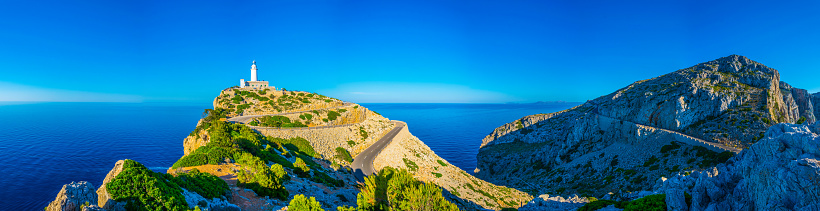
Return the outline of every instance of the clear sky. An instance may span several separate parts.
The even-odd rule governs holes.
[[[250,79],[250,62],[257,59],[260,79],[270,81],[275,87],[315,92],[355,102],[421,102],[488,103],[551,101],[583,101],[607,94],[636,81],[653,77],[731,54],[743,55],[781,71],[781,79],[797,87],[820,93],[820,1],[769,1],[777,4],[748,1],[518,1],[386,0],[324,1],[301,0],[252,1],[42,1],[2,0],[0,4],[0,101],[46,101],[211,102],[221,89],[237,85],[240,78]]]

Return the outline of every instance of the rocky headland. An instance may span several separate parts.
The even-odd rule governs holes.
[[[761,140],[775,139],[767,133],[772,126],[783,127],[778,123],[789,123],[807,126],[817,121],[819,93],[812,94],[781,81],[778,71],[739,55],[731,55],[654,78],[636,82],[626,87],[573,108],[560,112],[527,116],[497,128],[484,139],[478,154],[477,177],[492,183],[515,188],[537,195],[546,194],[530,204],[545,204],[550,195],[568,196],[572,195],[623,200],[632,199],[652,193],[657,178],[697,174],[746,156],[744,152],[760,145]],[[709,197],[701,197],[699,208],[706,209]],[[724,209],[725,205],[714,205]]]
[[[291,199],[308,197],[326,211],[382,203],[378,201],[362,201],[373,193],[362,190],[374,185],[359,180],[351,165],[352,158],[369,148],[395,126],[392,121],[362,106],[317,94],[297,91],[261,90],[230,88],[222,91],[214,101],[214,109],[208,109],[188,137],[182,140],[185,155],[164,173],[150,171],[136,161],[124,160],[117,162],[97,189],[87,182],[67,184],[46,210],[130,210],[144,208],[152,209],[249,210],[286,210],[295,203]],[[497,210],[522,206],[533,198],[529,194],[510,188],[495,185],[472,176],[438,156],[420,140],[411,134],[408,127],[404,127],[400,132],[374,159],[373,167],[378,171],[385,169],[395,172],[403,169],[411,174],[414,179],[442,191],[439,195],[462,210]],[[399,199],[390,199],[392,206],[405,203]],[[436,197],[435,192],[424,191],[425,197]]]

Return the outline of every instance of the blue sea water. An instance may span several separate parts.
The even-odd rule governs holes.
[[[427,145],[438,155],[458,167],[472,174],[476,166],[476,155],[484,137],[489,134],[496,128],[502,125],[532,114],[557,112],[580,104],[580,103],[568,103],[528,104],[360,104],[390,119],[403,121],[407,123],[410,133],[416,136]]]
[[[200,104],[105,103],[60,103],[0,104],[0,171],[3,175],[0,179],[0,210],[42,210],[56,195],[62,186],[73,181],[89,181],[97,188],[117,160],[124,159],[133,159],[156,171],[164,171],[183,154],[182,141],[194,128],[204,109],[212,107],[209,102]],[[476,166],[475,156],[483,138],[498,126],[530,114],[555,112],[577,105],[576,103],[542,105],[536,104],[361,104],[389,118],[407,122],[411,133],[418,137],[440,156],[470,173]]]

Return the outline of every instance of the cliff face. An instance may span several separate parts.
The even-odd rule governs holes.
[[[531,115],[497,128],[483,140],[478,156],[477,177],[496,184],[522,189],[535,190],[540,193],[563,194],[577,193],[598,196],[610,192],[621,192],[648,189],[655,178],[684,170],[701,169],[724,161],[732,155],[720,151],[737,152],[757,142],[771,125],[781,122],[791,123],[816,121],[817,95],[808,95],[807,91],[795,88],[781,82],[778,71],[741,56],[733,55],[700,64],[651,79],[639,81],[608,95],[600,97],[568,110],[550,114]]]

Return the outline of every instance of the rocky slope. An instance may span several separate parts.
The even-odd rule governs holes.
[[[497,128],[483,140],[478,156],[477,177],[491,182],[540,194],[576,194],[600,197],[609,192],[620,193],[649,189],[653,184],[654,178],[710,167],[723,162],[736,152],[747,148],[762,138],[768,127],[781,122],[810,124],[816,121],[818,94],[809,95],[806,90],[794,88],[781,81],[778,71],[742,56],[732,55],[653,78],[636,82],[626,87],[568,110],[550,114],[531,115]]]

